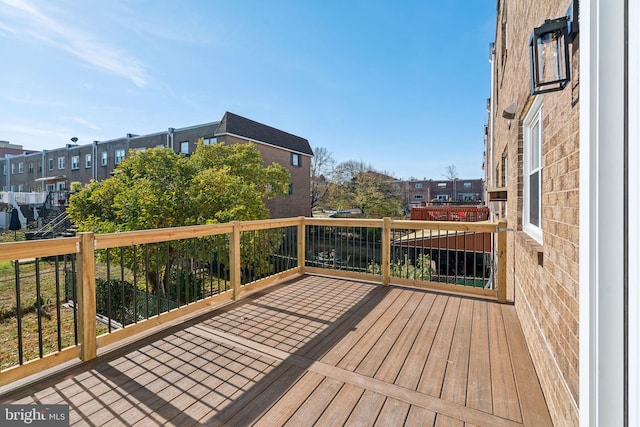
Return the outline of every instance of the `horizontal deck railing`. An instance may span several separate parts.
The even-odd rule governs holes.
[[[98,348],[124,339],[137,333],[194,313],[215,304],[236,299],[243,293],[301,274],[312,273],[375,281],[388,285],[392,283],[483,295],[505,302],[505,223],[478,223],[343,219],[292,218],[104,234],[80,233],[78,237],[0,244],[0,334],[3,344],[0,354],[0,386],[78,357],[85,361],[96,357]]]

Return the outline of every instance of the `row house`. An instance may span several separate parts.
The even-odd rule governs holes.
[[[463,202],[475,204],[481,204],[483,200],[483,189],[484,183],[482,179],[427,180],[410,180],[406,182],[406,187],[408,202],[409,206],[420,206],[432,202]]]
[[[131,152],[156,147],[169,147],[178,153],[189,155],[195,150],[197,141],[202,139],[206,145],[218,142],[231,143],[254,143],[261,153],[266,166],[276,161],[292,173],[288,196],[266,201],[272,218],[310,215],[310,161],[313,154],[309,142],[305,139],[226,111],[221,121],[180,128],[170,128],[165,131],[143,135],[128,134],[124,137],[82,145],[70,144],[60,148],[22,154],[9,155],[0,160],[0,169],[4,172],[0,176],[0,188],[4,191],[29,192],[55,192],[62,193],[69,189],[71,183],[76,182],[86,185],[92,180],[103,180],[109,178],[120,162]]]

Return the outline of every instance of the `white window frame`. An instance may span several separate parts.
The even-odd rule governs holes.
[[[413,199],[418,200],[422,200],[424,199],[424,195],[422,194],[414,194],[413,197]]]
[[[543,108],[543,96],[537,96],[534,100],[523,122],[524,145],[523,148],[523,230],[540,244],[543,244],[542,217],[542,212],[543,160],[542,150],[543,146],[543,122],[542,118]],[[538,175],[538,224],[531,223],[531,192],[530,177],[537,173]],[[538,130],[537,137],[537,141],[532,141],[536,137],[534,130],[536,126]]]
[[[58,157],[58,170],[64,170],[65,168],[65,157],[60,156],[62,157]]]
[[[48,169],[49,171],[53,171],[54,169],[54,160],[53,158],[49,158],[48,161]]]
[[[108,162],[108,152],[106,151],[102,151],[101,154],[101,166],[107,166]]]
[[[117,149],[119,150],[115,150],[115,155],[114,159],[115,161],[115,165],[119,165],[124,159],[126,154],[124,149]]]
[[[208,138],[204,138],[203,140],[203,144],[206,145],[212,145],[217,143],[217,137],[212,137]]]
[[[21,174],[24,172],[24,164],[23,162],[19,162],[18,165],[18,173]]]
[[[416,189],[421,189],[423,188],[423,184],[421,183],[416,183],[415,186]]]
[[[73,170],[77,170],[79,169],[80,161],[80,157],[79,155],[77,156],[72,156],[71,161],[71,169]]]
[[[33,162],[30,162],[28,168],[28,173],[33,173],[34,171],[34,166]]]
[[[91,168],[92,164],[92,154],[85,154],[85,168]]]

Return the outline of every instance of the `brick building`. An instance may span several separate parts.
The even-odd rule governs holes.
[[[407,201],[409,206],[420,206],[432,201],[443,202],[448,201],[457,202],[482,203],[484,190],[484,183],[482,179],[428,180],[412,180],[406,181],[406,187]]]
[[[115,167],[132,151],[155,147],[169,147],[180,153],[188,155],[194,151],[198,140],[203,139],[206,144],[218,142],[233,143],[254,143],[262,155],[265,165],[275,162],[286,168],[291,174],[290,194],[284,197],[266,201],[272,217],[310,216],[311,212],[310,203],[310,159],[313,154],[308,140],[226,111],[220,121],[142,135],[127,134],[126,137],[82,145],[68,144],[64,147],[40,152],[14,153],[0,159],[0,189],[4,191],[29,192],[54,191],[59,192],[70,188],[72,182],[88,183],[92,179],[103,180],[111,176]]]
[[[579,414],[579,221],[579,78],[580,35],[569,44],[570,82],[561,90],[532,95],[529,42],[534,28],[541,26],[546,20],[570,15],[569,1],[542,0],[533,7],[529,2],[498,0],[495,43],[491,47],[492,91],[490,99],[485,168],[489,204],[494,220],[506,219],[513,232],[508,234],[508,256],[507,271],[509,293],[514,302],[555,425],[577,425]]]

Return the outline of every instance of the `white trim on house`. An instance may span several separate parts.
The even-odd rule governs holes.
[[[523,230],[540,244],[543,244],[542,217],[542,208],[543,166],[542,161],[543,157],[542,152],[544,138],[543,119],[543,95],[538,95],[534,99],[523,121],[523,136],[524,140],[523,153]],[[531,206],[530,202],[532,197],[531,193],[530,176],[537,173],[538,181],[537,196],[538,200],[536,217],[538,222],[537,226],[530,220],[531,216]],[[531,149],[534,145],[538,147],[534,154]],[[537,135],[533,133],[534,128],[537,129]]]
[[[640,0],[631,0],[629,4],[629,15],[628,22],[636,23],[628,27],[628,45],[629,59],[628,66],[629,86],[628,90],[629,100],[629,126],[628,130],[629,152],[629,185],[628,189],[629,205],[628,229],[629,237],[629,246],[628,250],[629,268],[628,276],[629,284],[629,328],[628,332],[629,348],[628,361],[629,359],[628,401],[634,403],[629,405],[628,426],[640,426],[640,360],[640,263],[630,261],[640,259],[640,79],[636,78],[640,75],[640,27],[636,24],[640,22]]]
[[[581,0],[580,6],[580,263],[580,425],[585,426],[624,426],[624,420],[624,270],[624,177],[623,173],[624,131],[624,12],[625,0]]]

